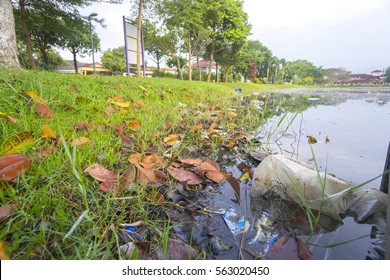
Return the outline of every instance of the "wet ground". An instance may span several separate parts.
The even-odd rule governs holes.
[[[252,181],[248,171],[259,164],[259,158],[255,156],[259,149],[281,154],[310,163],[314,160],[307,137],[314,137],[317,142],[312,145],[316,160],[322,169],[351,181],[356,185],[375,177],[383,171],[390,135],[389,125],[390,121],[390,89],[359,89],[344,90],[336,89],[302,90],[283,91],[287,96],[303,94],[306,100],[310,104],[309,108],[299,113],[290,113],[279,107],[279,114],[268,120],[267,124],[259,128],[253,141],[260,145],[233,151],[229,149],[222,150],[217,161],[223,171],[232,173],[234,177],[239,179],[240,202],[237,198],[237,192],[227,180],[221,184],[211,183],[199,190],[193,192],[178,185],[177,200],[186,200],[186,209],[168,210],[170,218],[179,222],[175,229],[178,238],[205,253],[208,259],[262,259],[271,256],[268,249],[281,236],[297,237],[305,241],[310,232],[310,226],[305,214],[299,206],[292,203],[288,203],[277,197],[251,198]],[[381,258],[373,248],[378,241],[373,235],[370,239],[372,225],[357,224],[351,217],[347,217],[340,223],[323,215],[320,224],[310,242],[310,250],[315,259],[352,259]],[[380,178],[364,186],[368,188],[379,188]],[[285,252],[284,258],[299,258],[297,253]],[[238,225],[238,229],[229,228],[229,224]]]

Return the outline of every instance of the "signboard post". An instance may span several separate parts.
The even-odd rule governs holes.
[[[125,46],[126,58],[126,62],[127,76],[130,76],[130,64],[137,64],[137,26],[129,23],[125,17],[124,15],[123,17],[124,35]],[[145,65],[144,52],[144,48],[143,31],[141,27],[141,50],[142,60],[143,76],[145,76],[145,70],[146,72]]]

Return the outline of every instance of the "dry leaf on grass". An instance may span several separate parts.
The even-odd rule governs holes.
[[[14,118],[8,115],[1,112],[0,113],[0,117],[3,118],[8,122],[18,123],[16,122],[18,121]]]
[[[53,131],[51,127],[47,125],[43,125],[42,130],[43,130],[42,135],[43,138],[52,138],[56,139],[57,137],[56,133]]]
[[[53,119],[55,117],[54,112],[50,109],[48,105],[41,103],[36,103],[35,108],[35,110],[39,116],[40,115],[42,118],[47,119]]]
[[[79,147],[91,142],[92,142],[89,138],[85,137],[81,137],[74,139],[71,143],[71,147],[75,146]]]
[[[9,203],[5,205],[0,207],[0,222],[6,219],[16,210],[16,206],[12,203]]]
[[[16,182],[16,178],[29,168],[30,164],[30,159],[26,157],[19,154],[11,154],[4,156],[0,157],[0,180],[11,182]]]
[[[23,150],[25,148],[33,145],[35,141],[33,137],[33,133],[30,131],[23,131],[15,135],[11,136],[2,142],[1,147],[1,152],[5,154],[9,154],[16,153]]]

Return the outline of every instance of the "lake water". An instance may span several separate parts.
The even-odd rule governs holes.
[[[356,89],[296,89],[281,92],[288,94],[306,94],[313,106],[300,113],[291,113],[270,119],[267,124],[259,132],[258,139],[269,142],[269,147],[275,152],[306,162],[313,162],[312,146],[316,160],[321,169],[346,179],[357,185],[369,180],[381,174],[383,170],[390,140],[390,88],[358,88]],[[311,248],[317,259],[365,259],[368,251],[372,251],[372,239],[366,237],[331,249]],[[316,244],[325,246],[369,235],[371,231],[371,225],[356,224],[352,218],[346,218],[343,225],[333,232],[317,236],[315,240]],[[380,188],[381,177],[365,185],[366,188]],[[331,99],[333,105],[321,105],[324,98]],[[318,142],[310,145],[306,136],[314,137]],[[285,118],[280,122],[282,116]]]

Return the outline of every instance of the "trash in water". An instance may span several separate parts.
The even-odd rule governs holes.
[[[273,228],[273,223],[270,218],[271,212],[267,209],[263,209],[263,214],[260,218],[256,220],[254,227],[256,230],[256,236],[247,242],[255,247],[257,251],[264,255],[268,252],[272,245],[277,239],[280,233],[277,229]]]
[[[249,229],[250,225],[248,221],[243,217],[241,217],[236,213],[234,208],[230,207],[229,207],[226,211],[223,216],[225,222],[230,230],[233,234],[235,236],[240,233],[244,233],[245,232]]]
[[[387,195],[375,189],[364,189],[354,188],[352,183],[323,172],[318,172],[309,165],[298,160],[290,159],[282,155],[270,155],[263,160],[256,169],[254,173],[252,188],[252,197],[264,196],[269,191],[274,193],[285,199],[294,201],[312,209],[319,210],[333,218],[341,220],[339,214],[352,214],[356,221],[360,223],[371,223],[379,220],[383,220],[386,211]],[[324,183],[326,188],[321,188]]]

